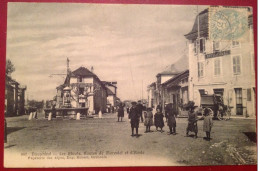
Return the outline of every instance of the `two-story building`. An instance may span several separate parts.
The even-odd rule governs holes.
[[[5,88],[5,115],[8,116],[14,116],[21,115],[25,114],[25,92],[27,88],[26,86],[22,85],[10,77],[11,76],[6,75]]]
[[[99,111],[106,112],[107,98],[107,90],[105,86],[102,82],[98,77],[98,76],[84,67],[80,67],[74,71],[69,74],[66,78],[64,84],[58,87],[57,88],[57,107],[63,107],[65,98],[64,95],[64,91],[70,91],[71,93],[71,102],[70,100],[71,107],[87,107],[90,114],[91,113],[98,113]]]
[[[252,13],[250,8],[244,7],[240,7],[232,9],[234,7],[222,7],[222,9],[212,9],[215,7],[211,7],[197,14],[192,30],[184,36],[188,39],[189,45],[189,99],[195,102],[196,106],[200,106],[201,94],[218,94],[222,95],[225,104],[232,108],[232,115],[251,116],[255,116],[256,112],[256,108],[255,103],[256,99],[255,90],[255,74],[254,51],[253,32]],[[240,38],[233,37],[231,40],[214,39],[209,35],[215,30],[211,30],[213,26],[208,25],[213,21],[210,20],[213,14],[212,11],[216,10],[223,11],[223,16],[226,9],[227,10],[233,10],[228,14],[234,12],[233,18],[239,15],[245,15],[247,24],[246,29]],[[234,36],[237,30],[232,30]]]

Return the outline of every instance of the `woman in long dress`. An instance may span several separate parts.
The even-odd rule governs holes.
[[[164,117],[162,111],[161,113],[160,109],[157,109],[157,111],[155,115],[154,116],[154,122],[156,129],[157,132],[158,130],[158,126],[161,130],[161,132],[163,132],[162,128],[164,127],[164,123],[163,118]]]

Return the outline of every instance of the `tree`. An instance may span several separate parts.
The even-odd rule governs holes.
[[[15,71],[15,68],[10,59],[7,59],[6,64],[6,74],[8,75]]]

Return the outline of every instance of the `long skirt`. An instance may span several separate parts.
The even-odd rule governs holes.
[[[151,118],[145,118],[144,126],[152,126],[153,124],[153,119]]]
[[[168,117],[168,126],[171,127],[176,127],[176,121],[175,117]]]
[[[197,133],[198,131],[197,122],[188,122],[187,133],[189,131]]]
[[[131,127],[134,128],[139,128],[139,119],[131,119]]]

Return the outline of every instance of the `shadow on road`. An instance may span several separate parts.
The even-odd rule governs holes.
[[[254,132],[243,132],[250,140],[251,141],[256,143],[257,139],[256,141],[256,133]]]
[[[8,135],[12,133],[23,129],[27,127],[7,127],[7,135]]]
[[[10,148],[15,146],[17,145],[9,145],[3,148],[6,148],[4,149]]]

